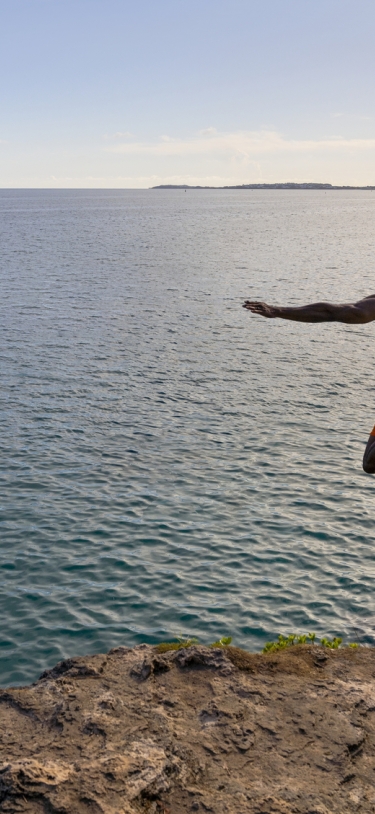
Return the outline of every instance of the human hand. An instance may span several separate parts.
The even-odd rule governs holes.
[[[278,316],[279,309],[264,302],[254,301],[250,301],[246,300],[243,305],[244,308],[251,311],[251,312],[267,318],[274,318]]]

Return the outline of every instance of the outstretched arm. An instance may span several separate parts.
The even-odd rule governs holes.
[[[320,302],[300,307],[286,307],[272,306],[262,302],[246,300],[243,307],[251,312],[267,318],[279,318],[303,322],[313,323],[324,322],[340,322],[350,324],[363,324],[375,320],[375,294],[370,296],[355,303],[349,304],[336,304]]]

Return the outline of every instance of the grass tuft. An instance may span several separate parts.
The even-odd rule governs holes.
[[[318,644],[315,633],[310,633],[306,635],[301,635],[291,634],[288,636],[279,635],[277,641],[267,642],[262,651],[262,653],[276,652],[292,646],[304,644]],[[331,639],[323,636],[320,640],[320,646],[332,649],[338,649],[342,643],[342,637],[335,636]],[[357,648],[359,647],[358,643],[349,643],[348,647]]]
[[[311,633],[298,636],[297,634],[291,634],[286,637],[281,634],[278,636],[278,640],[273,642],[267,642],[262,651],[263,653],[274,652],[290,647],[294,645],[309,644],[313,644],[316,638],[316,634]]]
[[[271,641],[266,643],[262,650],[263,654],[275,652],[297,645],[311,645],[318,644],[315,633],[298,635],[294,633],[287,636],[280,634],[276,641]],[[197,637],[187,637],[179,636],[175,642],[164,642],[155,646],[159,653],[164,653],[173,650],[179,650],[199,643]],[[336,636],[331,639],[323,636],[320,640],[320,646],[330,649],[338,649],[342,644],[342,638]],[[214,648],[225,648],[232,644],[232,637],[223,637],[208,646]],[[360,647],[357,643],[349,643],[348,647],[355,648]]]
[[[156,646],[157,652],[162,653],[167,652],[171,650],[178,650],[182,649],[187,648],[198,643],[198,639],[195,637],[187,638],[181,636],[177,637],[177,642],[167,642],[161,643]]]
[[[232,637],[222,637],[221,639],[208,646],[213,647],[226,647],[230,645],[232,641]]]

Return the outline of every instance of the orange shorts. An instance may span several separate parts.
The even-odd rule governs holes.
[[[372,431],[371,430],[370,436],[375,436],[375,425]]]

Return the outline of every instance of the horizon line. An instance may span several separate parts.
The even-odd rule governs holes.
[[[265,183],[230,184],[214,186],[215,185],[191,184],[160,184],[149,187],[109,187],[77,186],[67,187],[63,186],[59,187],[39,186],[0,186],[0,192],[5,191],[89,191],[145,191],[165,189],[188,189],[192,190],[197,189],[202,190],[206,189],[213,190],[255,190],[259,189],[314,190],[330,191],[331,190],[352,190],[375,191],[375,184],[359,185],[341,184],[343,185],[318,182],[263,182]]]

